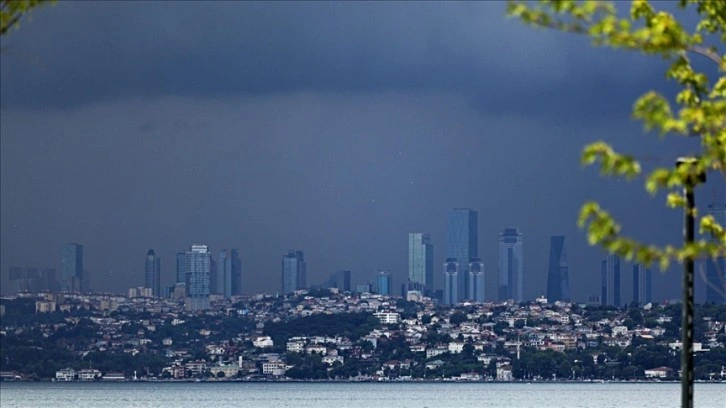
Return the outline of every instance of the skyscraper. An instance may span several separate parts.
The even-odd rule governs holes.
[[[305,264],[303,251],[290,250],[287,255],[283,256],[282,263],[282,293],[287,294],[306,287],[306,264]]]
[[[240,295],[242,294],[241,287],[241,262],[237,249],[224,249],[220,251],[218,264],[217,283],[217,288],[218,292],[227,298]]]
[[[459,264],[457,288],[457,296],[453,303],[459,303],[467,294],[468,265],[470,260],[478,257],[478,215],[477,211],[466,208],[455,208],[448,213],[447,220],[447,259],[454,257]]]
[[[570,301],[569,280],[569,273],[568,269],[565,245],[565,236],[551,236],[550,240],[548,270],[547,281],[547,291],[546,295],[549,301],[553,302],[558,301]]]
[[[190,310],[205,310],[209,308],[210,283],[211,258],[211,254],[208,249],[207,245],[197,244],[192,244],[189,250],[185,253],[186,277],[186,296],[187,308]]]
[[[426,292],[433,290],[433,245],[431,244],[429,234],[421,233],[409,233],[408,250],[409,248],[408,265],[408,278],[409,282],[413,282],[422,286]]]
[[[385,270],[378,270],[376,278],[377,290],[378,294],[382,295],[391,296],[392,294],[392,277],[389,271]]]
[[[652,302],[652,277],[651,270],[646,268],[639,264],[635,264],[633,267],[633,301],[641,306],[646,304]]]
[[[478,302],[484,302],[485,298],[485,271],[483,262],[478,258],[473,258],[469,264],[469,294],[468,298],[473,301]]]
[[[153,296],[158,297],[161,295],[160,270],[160,258],[156,256],[153,249],[149,249],[146,256],[145,265],[145,287],[152,289]]]
[[[176,257],[176,283],[186,283],[186,252],[177,252]]]
[[[726,257],[722,256],[706,260],[706,302],[720,304],[726,303]],[[707,211],[709,215],[713,216],[716,222],[721,226],[726,228],[726,202],[714,202],[708,206]],[[716,242],[716,240],[712,235],[705,238],[710,242]]]
[[[335,287],[340,290],[346,292],[351,291],[351,270],[342,270],[335,273]]]
[[[62,256],[62,265],[61,286],[61,290],[67,292],[78,292],[84,290],[83,277],[83,246],[76,243],[69,243],[64,245]]]
[[[523,234],[516,228],[505,228],[499,237],[499,258],[498,262],[499,276],[499,288],[498,293],[500,301],[512,300],[519,302],[523,302],[523,281],[524,277],[523,268]]]
[[[601,263],[601,305],[621,306],[620,287],[620,258],[616,255],[608,255]]]
[[[459,290],[459,262],[457,262],[456,258],[447,258],[443,266],[444,268],[444,290],[443,303],[447,305],[452,305],[458,303],[459,299],[458,288]]]

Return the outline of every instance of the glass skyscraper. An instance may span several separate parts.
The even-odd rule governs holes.
[[[641,306],[646,304],[652,302],[652,277],[651,270],[646,268],[639,264],[635,264],[633,267],[633,301]]]
[[[211,259],[211,254],[208,249],[207,245],[197,244],[193,244],[186,253],[185,261],[186,269],[186,294],[187,308],[190,310],[204,310],[209,309]]]
[[[176,257],[176,283],[185,283],[186,279],[186,252],[177,252]]]
[[[524,278],[523,259],[523,234],[516,228],[507,228],[499,235],[499,257],[498,261],[499,283],[498,297],[500,301],[513,300],[520,303],[524,300],[523,293],[523,282]]]
[[[85,290],[83,266],[83,246],[76,243],[69,243],[64,245],[62,253],[61,282],[61,290],[67,292],[81,292]]]
[[[469,299],[476,302],[484,302],[485,298],[485,271],[483,262],[478,258],[473,258],[469,264]]]
[[[389,271],[385,270],[379,270],[376,277],[377,289],[378,294],[382,295],[391,296],[392,294],[392,277]]]
[[[152,289],[152,293],[154,297],[159,297],[161,294],[160,271],[160,258],[157,257],[153,249],[149,249],[146,255],[145,266],[145,287]]]
[[[466,208],[455,208],[448,213],[447,220],[447,259],[454,258],[459,265],[456,297],[453,304],[462,301],[467,294],[467,288],[468,266],[471,260],[478,257],[478,215],[477,211]]]
[[[421,233],[408,233],[408,250],[408,278],[409,282],[418,284],[423,287],[425,292],[429,292],[433,290],[433,245],[431,244],[429,234]]]
[[[242,282],[241,281],[241,262],[238,251],[237,249],[224,249],[220,251],[218,263],[218,272],[216,277],[217,281],[217,291],[226,298],[241,295]]]
[[[726,257],[720,256],[706,260],[706,302],[718,304],[722,304],[726,303]],[[707,213],[712,216],[719,225],[726,229],[726,203],[720,203],[714,202],[708,206]],[[711,242],[715,242],[715,237],[709,236],[705,238]]]
[[[620,307],[622,307],[620,293],[621,289],[620,280],[620,258],[616,255],[609,255],[601,263],[601,304]]]
[[[551,236],[550,240],[546,296],[550,302],[561,301],[570,301],[569,278],[569,273],[568,269],[565,245],[565,236]]]
[[[447,258],[443,266],[444,268],[444,291],[443,302],[447,305],[453,305],[459,302],[459,296],[458,292],[459,288],[459,281],[458,277],[459,273],[459,262],[457,262],[456,258]]]
[[[283,256],[282,261],[282,293],[285,295],[300,289],[304,289],[306,286],[306,264],[305,264],[303,251],[290,250],[287,255]]]

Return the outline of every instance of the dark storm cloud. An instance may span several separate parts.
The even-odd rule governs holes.
[[[478,109],[502,111],[513,108],[546,114],[555,112],[550,108],[573,101],[563,89],[580,93],[596,113],[614,105],[603,101],[602,94],[616,90],[636,92],[644,80],[653,77],[653,65],[640,65],[638,57],[619,54],[597,53],[589,48],[586,39],[528,29],[504,16],[505,3],[443,3],[323,2],[319,3],[185,2],[68,2],[38,10],[30,21],[3,43],[11,52],[2,60],[3,106],[64,107],[121,97],[174,95],[189,96],[278,93],[311,90],[342,92],[410,91],[449,91],[469,95]]]
[[[642,193],[641,185],[598,179],[596,171],[579,168],[580,146],[596,139],[610,139],[618,149],[653,156],[659,165],[670,165],[675,154],[693,148],[689,141],[659,143],[628,121],[631,102],[641,91],[662,84],[662,64],[631,54],[591,49],[584,38],[528,29],[504,17],[504,3],[274,2],[63,2],[36,11],[17,32],[3,39],[2,79],[0,249],[3,273],[12,265],[58,266],[61,243],[81,241],[95,288],[120,292],[142,283],[142,257],[151,246],[162,256],[162,273],[167,284],[174,274],[174,253],[194,242],[207,242],[214,251],[229,246],[240,247],[247,293],[279,288],[279,257],[290,248],[305,249],[311,283],[321,282],[336,269],[353,269],[355,283],[371,279],[376,267],[390,268],[399,282],[406,276],[406,234],[415,230],[433,233],[437,281],[445,253],[445,213],[451,207],[470,207],[480,210],[480,251],[488,271],[488,293],[493,296],[496,280],[497,232],[516,225],[525,232],[526,295],[534,298],[544,287],[548,235],[565,233],[574,291],[578,300],[597,292],[600,249],[589,248],[574,223],[579,205],[587,199],[601,200],[636,236],[660,242],[677,242],[680,216]],[[655,289],[669,297],[678,283],[659,280]]]

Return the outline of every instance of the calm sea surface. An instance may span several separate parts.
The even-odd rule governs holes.
[[[529,408],[572,407],[615,408],[631,407],[646,408],[679,407],[681,385],[672,383],[665,384],[643,383],[558,384],[436,383],[125,383],[0,383],[0,404],[1,408],[32,407],[74,408],[79,407],[125,408],[132,407],[180,407],[201,408],[208,407],[293,408],[338,408],[359,407],[371,408],[406,407],[417,408],[514,407]],[[705,408],[726,408],[726,384],[697,384],[695,388],[695,406]]]

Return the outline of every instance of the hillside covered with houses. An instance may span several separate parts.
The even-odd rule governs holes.
[[[102,381],[142,380],[245,381],[319,380],[365,381],[589,381],[612,380],[672,380],[680,377],[680,304],[648,304],[642,307],[617,308],[558,302],[549,304],[546,299],[523,303],[468,303],[446,308],[425,297],[396,298],[366,293],[339,293],[329,288],[297,292],[286,297],[264,295],[215,301],[211,310],[200,312],[185,311],[182,303],[171,299],[100,294],[19,294],[0,300],[0,377],[4,380]],[[695,360],[697,380],[726,381],[726,305],[706,305],[697,307]]]

